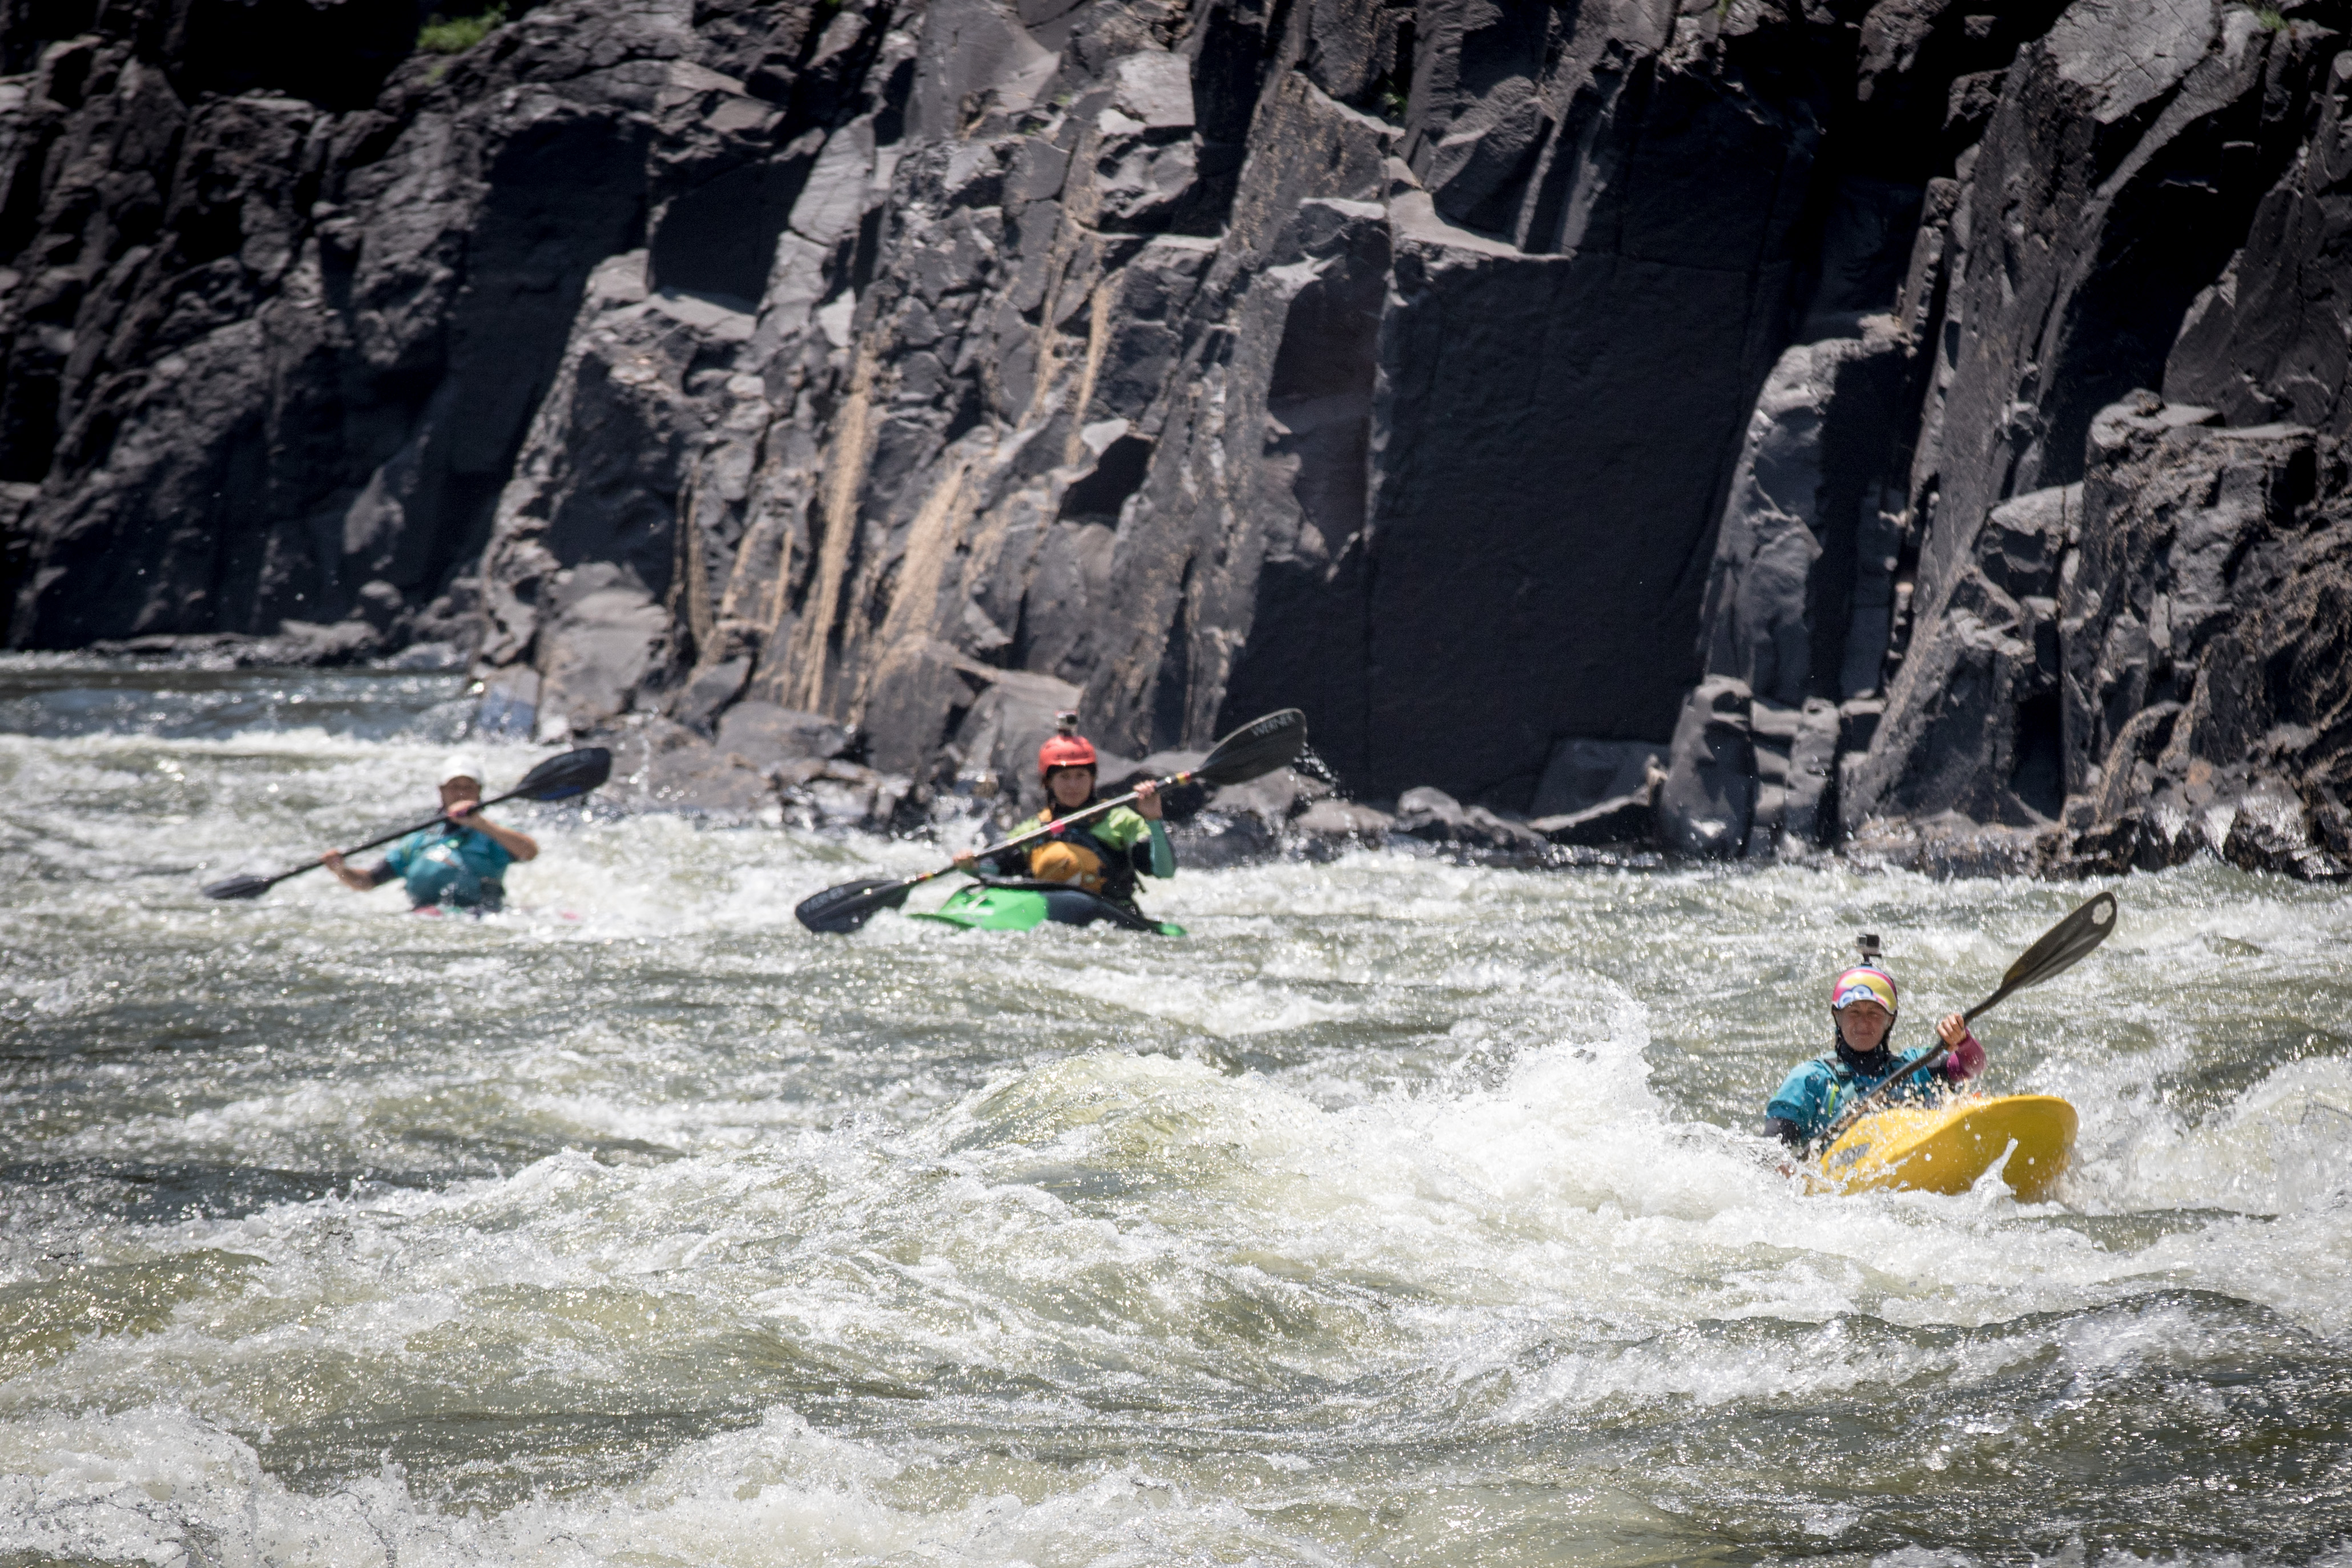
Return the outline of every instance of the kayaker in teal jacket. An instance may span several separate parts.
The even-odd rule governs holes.
[[[1163,821],[1164,807],[1153,781],[1138,784],[1134,807],[1122,807],[1059,829],[1045,841],[991,857],[991,864],[1000,876],[1075,884],[1110,903],[1133,911],[1139,874],[1165,880],[1174,874],[1175,862]],[[1047,796],[1046,809],[1013,830],[1016,838],[1093,805],[1098,757],[1088,740],[1076,733],[1076,713],[1060,714],[1059,730],[1039,748],[1039,768]],[[954,856],[957,866],[972,874],[980,874],[975,852],[968,851]]]
[[[363,871],[348,866],[341,851],[328,850],[320,862],[348,887],[364,893],[396,878],[402,880],[415,910],[445,905],[488,913],[503,907],[503,873],[509,863],[535,859],[539,848],[530,836],[498,825],[479,815],[481,766],[461,754],[445,761],[440,793],[444,821],[398,840],[379,864]]]
[[[1873,964],[1843,970],[1832,984],[1832,1012],[1835,1033],[1832,1050],[1791,1071],[1768,1104],[1762,1132],[1796,1146],[1822,1136],[1847,1105],[1898,1072],[1907,1076],[1880,1102],[1929,1100],[1946,1085],[1960,1083],[1982,1071],[1986,1058],[1962,1014],[1953,1013],[1937,1024],[1937,1035],[1949,1050],[1934,1067],[1919,1066],[1932,1048],[1896,1056],[1887,1043],[1899,1007],[1894,977]]]

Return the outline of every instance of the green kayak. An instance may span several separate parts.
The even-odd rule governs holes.
[[[1183,928],[1170,923],[1153,921],[1129,909],[1116,905],[1079,888],[1062,883],[1023,881],[984,881],[960,887],[938,911],[912,915],[912,918],[936,921],[968,929],[1026,931],[1046,923],[1085,926],[1101,920],[1129,930],[1171,936],[1185,936]]]

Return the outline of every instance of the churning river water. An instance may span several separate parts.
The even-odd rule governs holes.
[[[2082,1147],[2054,1202],[2022,1207],[1994,1179],[1967,1196],[1806,1197],[1749,1135],[1769,1088],[1825,1040],[1822,988],[1862,928],[1882,933],[1909,1003],[1897,1040],[1990,991],[2014,956],[2088,889],[1822,868],[1538,873],[1470,868],[1399,851],[1180,875],[1149,903],[1191,936],[965,934],[887,915],[852,940],[804,934],[790,908],[823,884],[937,864],[938,847],[521,805],[498,812],[543,843],[494,919],[424,918],[311,873],[252,904],[207,904],[197,887],[430,815],[435,765],[463,723],[462,682],[415,674],[142,674],[25,655],[0,664],[0,1564],[1503,1564],[2352,1563],[2352,900],[2206,864],[2122,881],[2119,934],[2081,967],[1981,1019],[1995,1088],[2063,1093],[2082,1112]],[[536,758],[491,747],[494,789]]]

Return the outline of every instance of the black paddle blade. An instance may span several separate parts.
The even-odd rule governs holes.
[[[1245,782],[1297,761],[1307,744],[1307,724],[1303,711],[1295,708],[1276,711],[1246,725],[1220,740],[1192,776],[1203,783],[1218,786]]]
[[[2021,988],[2055,977],[2097,947],[2115,929],[2118,906],[2113,892],[2101,894],[2076,909],[2032,946],[2004,975],[2003,988]]]
[[[548,759],[532,768],[509,794],[540,801],[555,801],[591,792],[608,779],[611,767],[611,753],[604,747],[582,747]]]
[[[1995,996],[1970,1011],[1969,1018],[2009,994],[2049,980],[2077,963],[2102,944],[2116,926],[2117,904],[2113,892],[2101,894],[2084,904],[2046,933],[2011,967]]]
[[[848,935],[859,929],[880,909],[902,905],[911,889],[902,881],[867,879],[831,887],[807,898],[795,907],[794,915],[805,928],[816,933]]]
[[[241,900],[257,897],[273,886],[278,879],[251,874],[245,874],[228,878],[205,886],[201,891],[208,898],[217,900]]]

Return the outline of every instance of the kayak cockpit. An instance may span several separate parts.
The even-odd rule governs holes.
[[[1029,930],[1048,923],[1083,927],[1106,922],[1124,929],[1165,936],[1184,936],[1182,927],[1154,920],[1068,883],[1019,880],[982,880],[960,887],[940,909],[911,916],[973,930]]]
[[[1935,1106],[1896,1105],[1864,1117],[1832,1142],[1809,1173],[1815,1190],[1850,1192],[1899,1188],[1952,1194],[1966,1192],[1995,1164],[2003,1162],[2001,1176],[2021,1201],[2041,1201],[2065,1170],[2074,1145],[2079,1120],[2072,1104],[2048,1095],[1965,1096]]]

